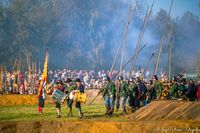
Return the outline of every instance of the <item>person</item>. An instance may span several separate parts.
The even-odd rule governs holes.
[[[120,85],[119,83],[119,88],[120,100],[121,110],[122,108],[121,112],[122,111],[121,113],[122,115],[127,114],[126,105],[128,97],[128,93],[129,89],[128,84],[126,81],[124,81],[122,76],[119,76],[118,78]]]
[[[198,80],[197,91],[197,101],[200,101],[200,79]]]
[[[169,80],[164,78],[162,81],[161,85],[162,83],[162,85],[163,91],[162,89],[161,99],[170,99],[170,87],[168,81]]]
[[[136,79],[136,83],[138,87],[139,92],[138,99],[139,107],[143,106],[147,104],[146,100],[147,96],[146,98],[147,94],[147,88],[143,81],[143,80],[138,77]]]
[[[66,83],[65,92],[68,96],[67,95],[67,100],[66,104],[67,102],[68,112],[68,117],[71,116],[73,116],[72,111],[73,97],[72,93],[74,93],[72,91],[76,89],[74,88],[76,87],[72,86],[71,81],[72,83],[72,79],[68,78],[67,79],[65,82]]]
[[[116,87],[115,85],[107,75],[105,79],[106,80],[106,84],[101,88],[103,89],[98,92],[103,94],[102,95],[104,98],[106,110],[106,115],[112,115],[114,110],[116,95]]]
[[[157,75],[153,75],[152,81],[153,79],[153,85],[156,91],[156,98],[159,99],[161,98],[162,90],[163,90],[162,85],[158,79]]]
[[[149,101],[147,102],[149,102],[156,99],[156,92],[154,87],[153,86],[153,81],[151,80],[149,80],[147,84],[148,96],[149,98],[148,99]]]
[[[45,97],[46,92],[44,88],[43,89],[42,87],[41,92],[38,93],[38,113],[41,114],[42,114],[42,108],[44,107]],[[38,82],[41,83],[41,82],[42,81]]]
[[[120,106],[120,90],[121,92],[120,87],[120,81],[122,78],[123,77],[119,76],[116,81],[115,83],[116,89],[116,111],[118,111]]]
[[[57,101],[55,101],[56,106],[57,118],[60,118],[61,116],[61,103]],[[58,90],[57,89],[64,93],[62,81],[58,81],[60,82],[54,85],[54,91]]]
[[[84,87],[82,83],[81,82],[80,78],[77,78],[75,81],[77,86],[77,90],[81,93],[84,93]],[[83,117],[83,113],[81,107],[81,103],[76,101],[75,104],[76,109],[77,108],[79,113],[79,117],[82,118]]]
[[[177,78],[175,77],[173,77],[171,82],[170,93],[170,99],[174,99],[178,98],[178,87]]]
[[[195,101],[196,99],[196,94],[197,92],[195,84],[193,80],[191,78],[188,83],[188,88],[185,94],[189,101]]]
[[[180,83],[178,87],[178,92],[179,100],[184,99],[185,99],[185,94],[187,90],[186,85],[186,79],[184,78],[180,80]]]
[[[138,88],[135,82],[134,83],[134,79],[130,78],[129,81],[129,87],[128,96],[128,100],[129,106],[131,110],[131,112],[134,112],[135,110],[135,100],[139,93]]]

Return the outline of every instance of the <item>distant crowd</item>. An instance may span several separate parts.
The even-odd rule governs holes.
[[[117,87],[119,82],[118,78],[120,77],[124,84],[128,84],[124,86],[129,86],[126,91],[126,95],[133,92],[130,92],[130,86],[134,85],[136,87],[135,97],[139,97],[144,100],[163,99],[183,99],[196,100],[200,99],[200,80],[195,81],[191,79],[186,79],[181,75],[175,76],[171,79],[164,75],[158,77],[155,75],[151,78],[143,78],[140,72],[135,73],[131,74],[127,71],[120,72],[120,76],[116,76],[116,78],[112,81]],[[67,69],[59,70],[60,69],[53,71],[49,69],[48,76],[48,80],[47,87],[48,85],[47,93],[52,93],[52,89],[51,85],[62,81],[64,84],[68,77],[73,80],[72,81],[78,78],[82,81],[82,83],[85,87],[85,89],[101,89],[106,83],[107,76],[111,79],[119,72],[114,70],[111,75],[109,71],[102,70],[97,72],[93,70],[88,71],[86,70],[78,70],[80,71]],[[37,94],[39,85],[39,81],[41,80],[41,73],[35,74],[29,74],[28,72],[22,73],[12,72],[14,73],[7,72],[2,75],[2,86],[1,90],[7,94]]]

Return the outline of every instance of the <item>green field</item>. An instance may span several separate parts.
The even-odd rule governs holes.
[[[61,118],[56,118],[56,112],[55,105],[53,104],[46,104],[44,108],[43,109],[43,114],[38,114],[37,105],[26,105],[0,106],[0,121],[23,121],[42,120],[55,120],[53,119],[59,120],[57,119],[64,120],[76,120],[81,118],[78,118],[78,112],[73,104],[73,117],[68,117],[67,114],[68,111],[67,110],[66,104],[64,103],[61,108]],[[114,114],[111,118],[103,114],[105,114],[105,108],[103,104],[95,104],[91,105],[82,105],[82,109],[84,114],[83,119],[84,120],[89,120],[94,121],[92,120],[99,121],[128,121],[120,116],[120,112],[114,112]]]

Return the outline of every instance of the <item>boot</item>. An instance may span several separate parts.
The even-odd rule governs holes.
[[[124,107],[122,112],[121,115],[123,115],[127,114],[125,107]]]
[[[69,108],[68,111],[68,117],[71,117],[69,116],[73,117],[72,110],[72,108]]]
[[[108,115],[112,115],[114,110],[114,108],[110,108]]]
[[[110,107],[106,106],[106,111],[105,115],[108,115],[109,113]]]
[[[83,114],[80,108],[78,108],[79,116],[79,118],[82,118],[83,116]]]
[[[58,108],[56,108],[57,114],[57,118],[60,118],[61,117],[60,113],[60,109]]]

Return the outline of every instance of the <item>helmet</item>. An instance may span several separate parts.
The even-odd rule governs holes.
[[[106,75],[105,78],[106,81],[110,81],[110,77]]]
[[[123,80],[123,77],[120,75],[118,78],[118,80]]]

